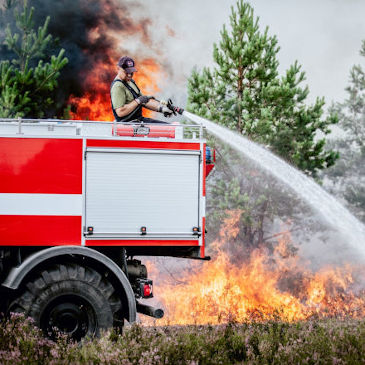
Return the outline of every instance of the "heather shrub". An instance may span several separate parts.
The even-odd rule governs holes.
[[[2,321],[0,325],[0,364],[7,364],[152,364],[235,364],[239,363],[256,364],[356,364],[365,363],[365,320],[342,320],[330,319],[291,323],[276,321],[244,323],[229,323],[224,325],[147,327],[137,324],[130,326],[121,334],[111,331],[103,334],[100,339],[86,340],[77,345],[60,335],[53,341],[44,338],[41,333],[30,320],[16,313],[11,319]]]
[[[13,313],[9,320],[2,319],[0,327],[0,362],[11,364],[30,364],[49,363],[51,359],[58,360],[60,354],[73,345],[64,336],[58,335],[56,343],[44,337],[42,333],[38,328],[34,326],[32,319],[26,318],[21,314]]]

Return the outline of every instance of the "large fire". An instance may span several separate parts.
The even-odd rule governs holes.
[[[307,319],[313,317],[325,317],[342,316],[365,317],[365,295],[363,283],[357,278],[364,278],[365,269],[347,265],[340,267],[326,267],[314,272],[308,263],[304,262],[291,250],[292,244],[289,230],[277,236],[277,244],[271,252],[263,248],[258,248],[249,252],[229,249],[231,242],[238,234],[241,210],[229,211],[228,218],[223,222],[220,237],[209,246],[214,252],[212,262],[192,262],[187,269],[179,272],[174,280],[163,274],[157,265],[149,263],[149,275],[155,282],[155,293],[165,310],[165,317],[156,324],[215,324],[230,321],[242,322],[252,320],[281,319],[291,321]],[[84,93],[81,97],[71,96],[67,103],[72,106],[70,113],[71,119],[82,120],[110,121],[114,119],[111,109],[109,90],[112,81],[116,74],[116,63],[119,57],[126,54],[117,54],[116,48],[106,50],[107,54],[96,61],[91,72],[81,75]],[[136,59],[137,72],[134,78],[144,95],[155,95],[159,90],[157,81],[163,76],[160,66],[151,58],[141,57]],[[110,39],[115,39],[115,45],[120,34],[112,34],[106,23],[102,23],[89,33],[90,40],[102,39],[104,34],[108,34]],[[149,44],[148,33],[140,24],[128,22],[128,26],[123,31],[125,35],[141,33],[144,40]],[[100,0],[106,11],[109,5],[116,3]],[[145,323],[151,323],[147,318]],[[149,116],[148,110],[145,116]]]
[[[111,110],[110,91],[110,86],[117,72],[116,63],[121,56],[130,56],[135,59],[138,72],[134,74],[134,79],[144,95],[150,95],[155,96],[159,90],[157,81],[164,76],[160,66],[149,54],[159,55],[159,50],[155,48],[149,35],[150,33],[148,28],[151,24],[151,20],[147,18],[133,18],[126,3],[115,0],[98,0],[91,7],[86,1],[84,11],[77,20],[87,29],[87,40],[78,40],[77,45],[83,53],[83,59],[87,62],[87,66],[75,76],[83,92],[81,96],[70,95],[67,104],[72,107],[69,111],[71,119],[80,120],[111,121],[115,118]],[[135,41],[140,44],[139,51],[130,52],[124,44]],[[143,116],[151,116],[152,112],[143,108]]]
[[[263,249],[254,249],[246,260],[242,259],[241,264],[237,264],[237,257],[233,261],[227,249],[229,242],[238,232],[237,227],[241,212],[237,210],[230,212],[224,223],[219,239],[213,243],[215,253],[212,262],[195,262],[178,277],[183,282],[171,283],[171,278],[162,285],[156,285],[156,295],[161,301],[166,313],[164,319],[158,321],[157,324],[216,324],[229,321],[243,322],[253,320],[260,320],[280,319],[289,321],[304,320],[313,317],[365,317],[365,293],[356,278],[364,278],[364,268],[356,268],[349,265],[335,268],[326,267],[314,273],[291,249],[290,233],[286,232],[278,237],[278,241],[273,253]],[[157,281],[161,280],[161,272],[153,265],[149,265],[150,276]]]

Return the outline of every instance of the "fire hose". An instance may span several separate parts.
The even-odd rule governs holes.
[[[152,99],[153,99],[160,103],[161,105],[166,106],[169,110],[173,111],[172,112],[175,116],[178,114],[182,115],[184,111],[184,109],[180,107],[174,105],[171,98],[170,97],[167,101],[163,100],[157,100],[154,96],[150,96],[147,98]],[[164,112],[164,116],[166,117],[171,113]]]
[[[169,108],[173,113],[175,115],[180,114],[181,116],[184,111],[184,109],[177,106],[174,106],[172,101],[170,97],[167,101],[167,105],[166,103],[167,108]]]

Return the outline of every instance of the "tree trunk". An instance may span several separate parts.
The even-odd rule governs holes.
[[[264,242],[264,233],[263,229],[265,216],[268,205],[268,200],[264,200],[266,201],[264,202],[259,216],[258,233],[258,246],[262,245]]]
[[[242,106],[241,106],[243,95],[243,68],[244,67],[240,66],[238,68],[238,80],[237,89],[238,109],[238,120],[237,131],[241,134],[243,129],[242,114]]]

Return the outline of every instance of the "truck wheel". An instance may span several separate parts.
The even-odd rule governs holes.
[[[42,272],[34,279],[26,283],[25,288],[21,295],[12,302],[9,308],[11,312],[21,312],[34,319],[35,323],[48,336],[54,339],[56,332],[61,332],[78,341],[85,337],[93,337],[99,335],[100,331],[117,325],[121,326],[121,300],[116,296],[113,286],[97,272],[89,267],[85,267],[74,264],[66,264],[64,265],[56,265]]]

